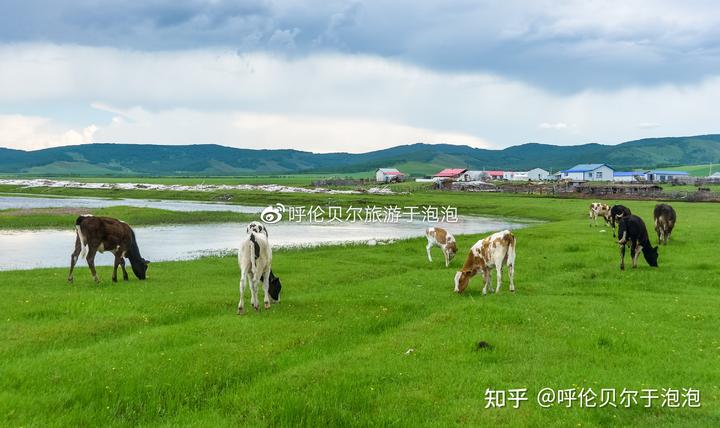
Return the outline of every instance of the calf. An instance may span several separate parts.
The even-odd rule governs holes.
[[[431,227],[426,230],[427,244],[426,248],[428,259],[432,263],[431,252],[431,248],[435,246],[439,247],[444,255],[446,268],[448,267],[450,262],[454,257],[457,251],[457,246],[453,235],[449,234],[445,229],[437,227]]]
[[[667,243],[673,230],[676,220],[676,212],[669,204],[657,204],[654,210],[654,227],[658,237],[658,245],[663,244],[667,245]]]
[[[589,217],[591,222],[594,222],[594,225],[597,226],[597,218],[602,217],[605,221],[606,225],[609,225],[610,219],[610,207],[606,204],[595,202],[591,203],[589,211]],[[590,224],[591,227],[593,224]]]
[[[516,240],[513,234],[509,230],[506,230],[496,233],[477,242],[471,249],[462,269],[456,273],[454,281],[455,286],[454,291],[458,293],[462,293],[468,285],[471,278],[476,275],[479,271],[482,271],[484,279],[483,295],[486,295],[487,289],[490,283],[491,275],[490,268],[496,267],[497,288],[496,286],[495,293],[499,292],[501,284],[501,274],[503,264],[507,265],[510,282],[509,288],[511,292],[515,292],[514,281],[515,249]]]
[[[637,259],[641,250],[648,264],[653,267],[657,267],[658,254],[657,247],[652,247],[649,240],[646,227],[642,219],[635,215],[629,215],[620,219],[618,233],[621,256],[621,270],[624,270],[625,247],[628,241],[630,242],[633,262],[633,268],[637,268]]]
[[[263,281],[264,301],[265,310],[270,308],[270,295],[269,291],[272,256],[272,251],[269,242],[263,233],[250,232],[239,248],[238,255],[238,259],[241,275],[239,286],[240,298],[238,305],[237,313],[241,315],[244,311],[244,292],[245,284],[249,283],[251,294],[251,304],[256,311],[259,310],[259,306],[257,292],[257,284]]]
[[[279,296],[282,286],[279,277],[275,276],[271,268],[270,272],[269,283],[269,289],[270,297],[273,302],[279,302]],[[252,221],[254,222],[249,223],[246,229],[246,233],[249,234],[252,232],[264,234],[267,239],[268,237],[268,231],[265,225],[257,221]],[[265,280],[261,276],[261,281]]]
[[[76,235],[75,249],[71,256],[71,264],[67,282],[73,283],[73,269],[81,253],[86,259],[92,275],[96,283],[100,281],[97,275],[94,263],[96,252],[111,251],[115,256],[112,281],[117,283],[117,267],[121,266],[123,274],[123,280],[128,280],[128,275],[125,266],[125,257],[129,259],[133,271],[136,277],[141,280],[146,279],[146,273],[149,262],[142,257],[139,250],[134,232],[128,224],[113,218],[105,217],[97,217],[90,215],[84,215],[77,218],[75,223]]]
[[[614,205],[611,209],[609,214],[610,220],[610,224],[612,228],[613,232],[613,237],[616,237],[615,231],[616,229],[616,225],[622,217],[632,215],[630,209],[622,205]]]

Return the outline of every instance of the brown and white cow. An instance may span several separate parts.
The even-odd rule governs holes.
[[[426,230],[427,244],[426,248],[428,259],[432,263],[431,248],[435,246],[439,247],[444,255],[446,268],[448,267],[450,262],[454,257],[457,252],[457,245],[454,237],[444,229],[439,227],[431,227]]]
[[[106,217],[97,217],[90,215],[84,215],[77,218],[75,223],[76,233],[75,249],[71,256],[71,264],[67,282],[73,283],[73,269],[81,253],[86,259],[92,275],[96,283],[100,281],[95,269],[94,260],[97,252],[111,251],[115,256],[112,281],[117,283],[117,269],[119,264],[122,268],[123,279],[128,281],[128,275],[125,266],[125,256],[130,260],[132,270],[138,279],[144,280],[149,262],[141,256],[134,233],[128,224],[117,219]]]
[[[591,203],[589,211],[589,218],[591,222],[593,222],[596,227],[597,225],[597,218],[600,217],[605,220],[606,225],[610,226],[610,215],[611,209],[609,205],[601,203],[595,202]],[[591,227],[593,224],[590,224]]]
[[[454,291],[457,293],[462,293],[468,285],[471,278],[481,271],[482,271],[484,279],[483,295],[486,295],[487,289],[490,283],[492,266],[496,268],[497,286],[494,293],[500,292],[502,266],[507,265],[510,282],[509,288],[511,292],[515,292],[514,281],[515,254],[516,239],[510,230],[505,230],[496,233],[477,242],[471,249],[462,269],[456,273],[454,281]]]

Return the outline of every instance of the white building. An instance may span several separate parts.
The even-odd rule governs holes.
[[[469,182],[476,181],[481,181],[488,176],[483,171],[477,170],[468,170],[461,174],[459,181]]]
[[[683,171],[672,171],[652,170],[645,173],[645,177],[648,181],[655,182],[663,182],[684,181],[688,180],[690,177],[688,173]]]
[[[378,168],[376,172],[376,181],[379,183],[385,183],[397,181],[404,181],[406,175],[394,168]]]
[[[579,164],[567,170],[560,171],[561,175],[561,179],[565,180],[586,181],[612,181],[613,177],[614,169],[605,164]]]
[[[535,168],[528,171],[527,172],[527,179],[535,181],[545,180],[549,179],[550,175],[549,171],[545,170],[541,168]]]
[[[640,172],[626,171],[617,171],[613,173],[613,181],[618,182],[634,182],[639,181],[640,178],[644,179],[644,173]]]
[[[514,171],[511,179],[515,181],[526,181],[529,179],[528,174],[528,172],[520,171],[516,171],[515,173]]]

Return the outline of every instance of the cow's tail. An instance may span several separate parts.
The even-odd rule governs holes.
[[[257,260],[260,255],[260,247],[253,232],[251,232],[249,237],[247,249],[250,255],[251,267],[254,280],[257,281],[259,278],[259,273],[257,267]]]
[[[509,266],[513,266],[513,268],[515,264],[516,250],[515,252],[516,243],[516,239],[515,237],[511,232],[509,236],[510,238],[507,253],[507,260],[506,264]]]
[[[88,249],[87,239],[82,230],[81,226],[82,222],[87,216],[81,216],[76,219],[75,226],[77,238],[80,242],[81,246],[81,251],[80,258],[84,259],[87,255]]]

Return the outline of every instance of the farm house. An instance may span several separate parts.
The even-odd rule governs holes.
[[[446,180],[457,181],[462,179],[467,171],[467,169],[463,169],[457,168],[455,169],[449,168],[442,170],[432,177],[436,180]]]
[[[405,174],[394,168],[378,168],[376,172],[376,182],[380,183],[384,183],[404,181],[405,177]]]
[[[614,169],[606,164],[579,164],[567,170],[560,171],[561,173],[561,179],[565,180],[586,181],[612,181],[613,179]]]
[[[618,182],[633,182],[640,181],[640,179],[644,179],[644,175],[642,172],[624,171],[617,171],[613,173],[613,181]]]
[[[690,177],[688,173],[683,171],[670,171],[654,170],[650,170],[645,173],[646,180],[653,182],[663,182],[684,181],[689,180]]]

